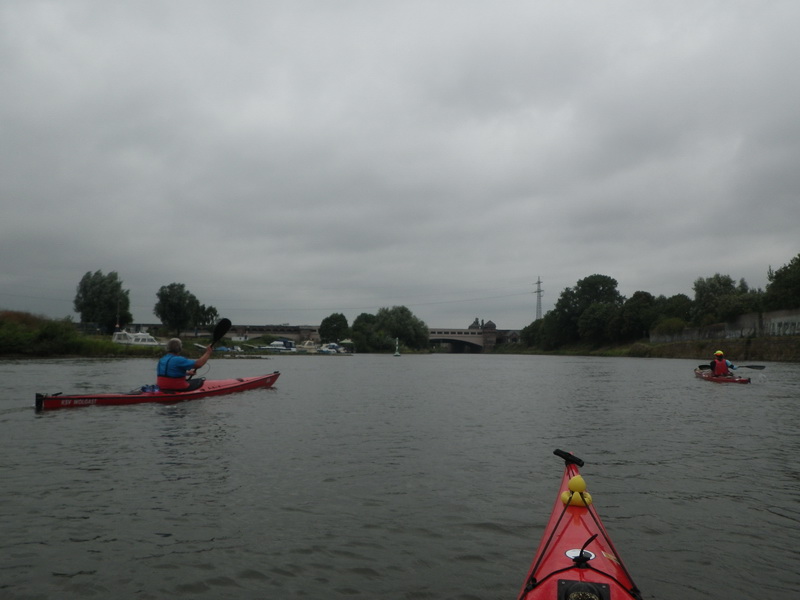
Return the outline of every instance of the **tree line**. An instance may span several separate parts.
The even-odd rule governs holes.
[[[405,349],[416,350],[427,349],[429,336],[427,325],[404,306],[395,306],[390,308],[384,307],[379,309],[376,314],[362,313],[355,318],[351,327],[342,313],[335,313],[323,319],[318,330],[322,342],[336,342],[346,339],[351,339],[357,352],[383,352],[394,350],[397,342]]]
[[[428,348],[428,330],[426,324],[415,316],[404,306],[395,306],[390,308],[380,308],[376,314],[363,313],[354,320],[351,328],[343,314],[337,312],[322,320],[319,331],[322,342],[335,342],[350,338],[358,352],[379,352],[393,350],[397,339],[406,348],[415,350]],[[105,274],[100,270],[86,273],[79,282],[73,305],[83,324],[95,324],[101,331],[108,333],[131,324],[133,319],[130,310],[129,290],[125,289],[116,271]],[[205,306],[181,283],[171,283],[160,288],[156,294],[157,298],[153,311],[164,326],[177,335],[191,328],[206,328],[211,326],[220,318],[217,309],[212,306]]]
[[[622,344],[648,338],[650,331],[660,334],[675,334],[688,327],[700,327],[733,320],[746,313],[800,309],[800,253],[789,262],[776,270],[768,269],[766,290],[752,289],[743,278],[736,282],[731,276],[717,273],[710,277],[700,277],[693,283],[694,299],[684,294],[655,296],[647,291],[636,291],[629,299],[619,294],[617,280],[607,275],[593,274],[562,291],[553,309],[521,331],[521,342],[526,346],[548,351],[575,344],[586,344],[594,346]],[[334,313],[322,320],[319,331],[322,342],[334,342],[350,338],[358,352],[381,352],[393,350],[397,339],[405,349],[420,350],[428,347],[428,327],[405,306],[381,307],[376,314],[361,313],[350,326],[344,314]],[[83,323],[93,323],[106,333],[132,323],[129,295],[115,271],[105,274],[99,271],[86,273],[78,284],[74,307]],[[153,311],[166,328],[178,335],[191,328],[208,328],[219,319],[217,308],[203,305],[182,283],[172,283],[159,288]]]
[[[627,343],[648,337],[650,331],[661,334],[676,334],[688,327],[701,327],[733,320],[745,313],[800,309],[800,253],[787,264],[776,270],[770,267],[767,274],[768,282],[765,290],[750,288],[743,278],[737,282],[728,275],[716,274],[710,277],[698,278],[693,284],[694,298],[679,294],[669,297],[653,295],[645,291],[637,291],[629,298],[623,297],[617,289],[617,280],[605,275],[595,274],[578,281],[574,287],[566,288],[559,297],[553,309],[523,329],[520,338],[525,345],[548,351],[575,344],[585,344],[596,346]]]
[[[123,329],[134,321],[130,311],[129,290],[123,288],[117,272],[113,271],[105,275],[99,270],[93,273],[88,271],[79,282],[73,305],[83,324],[94,323],[101,332],[109,333],[117,329]],[[206,328],[211,326],[220,318],[217,309],[212,306],[205,306],[181,283],[171,283],[160,288],[156,294],[157,299],[153,311],[163,325],[178,336],[183,332],[191,328]]]

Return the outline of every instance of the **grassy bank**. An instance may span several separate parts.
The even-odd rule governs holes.
[[[549,352],[540,351],[519,345],[509,345],[496,348],[492,353],[511,354],[524,354],[626,357],[657,358],[681,358],[703,360],[710,360],[716,350],[722,350],[733,362],[754,361],[800,362],[800,337],[796,336],[700,340],[658,344],[642,341],[627,345],[602,347],[598,348],[584,345],[576,345]]]
[[[70,320],[53,320],[28,313],[17,311],[0,311],[0,358],[81,357],[137,357],[154,358],[163,355],[164,347],[123,345],[111,342],[111,336],[84,335],[76,327]],[[199,356],[202,352],[193,346],[193,343],[208,344],[210,339],[198,338],[184,344],[184,353],[190,356]]]
[[[627,355],[634,356],[672,358],[691,358],[710,359],[716,350],[722,350],[728,358],[734,362],[753,361],[800,362],[800,337],[794,336],[777,337],[743,338],[720,340],[701,340],[660,344],[647,344],[641,343],[632,345]]]

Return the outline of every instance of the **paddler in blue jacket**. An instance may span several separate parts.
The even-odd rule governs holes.
[[[182,390],[191,387],[186,378],[187,375],[194,375],[197,369],[205,365],[212,353],[213,349],[211,345],[207,347],[203,355],[198,359],[194,360],[181,356],[182,346],[181,340],[177,338],[171,338],[166,345],[167,354],[160,359],[157,366],[157,385],[162,390]]]

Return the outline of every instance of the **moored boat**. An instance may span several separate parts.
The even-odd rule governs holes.
[[[36,394],[35,403],[36,411],[97,405],[124,405],[144,403],[175,403],[208,397],[235,393],[254,389],[271,387],[279,377],[280,372],[276,371],[270,374],[251,377],[217,380],[197,380],[193,388],[186,390],[159,390],[152,386],[145,386],[126,393],[109,393],[66,395],[60,393],[50,394]]]
[[[553,453],[564,459],[565,465],[560,490],[524,586],[518,600],[618,600],[626,598],[640,600],[642,596],[621,559],[597,513],[590,494],[586,490],[586,485],[577,468],[585,464],[580,458],[558,449]]]
[[[346,352],[344,348],[337,343],[325,343],[318,348],[317,352],[321,354],[342,354]]]
[[[751,382],[751,378],[747,377],[742,377],[734,375],[724,376],[715,376],[710,369],[703,369],[697,368],[694,370],[696,377],[709,381],[717,383],[732,383],[747,384]]]
[[[318,349],[318,345],[314,341],[310,340],[306,340],[297,346],[297,351],[301,353],[317,353]]]
[[[158,346],[164,345],[149,334],[139,332],[131,333],[124,330],[113,333],[112,342],[125,345]]]

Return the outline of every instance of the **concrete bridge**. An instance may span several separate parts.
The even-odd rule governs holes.
[[[496,340],[496,330],[491,330],[492,335],[487,336],[488,331],[476,328],[459,329],[449,328],[444,329],[429,329],[429,341],[433,344],[446,344],[450,346],[451,352],[460,353],[479,353],[487,349],[494,347]]]
[[[451,353],[478,353],[492,351],[497,345],[519,343],[520,332],[515,330],[499,330],[492,321],[480,322],[476,319],[470,327],[462,329],[458,328],[429,328],[429,340],[432,345],[447,345]]]

